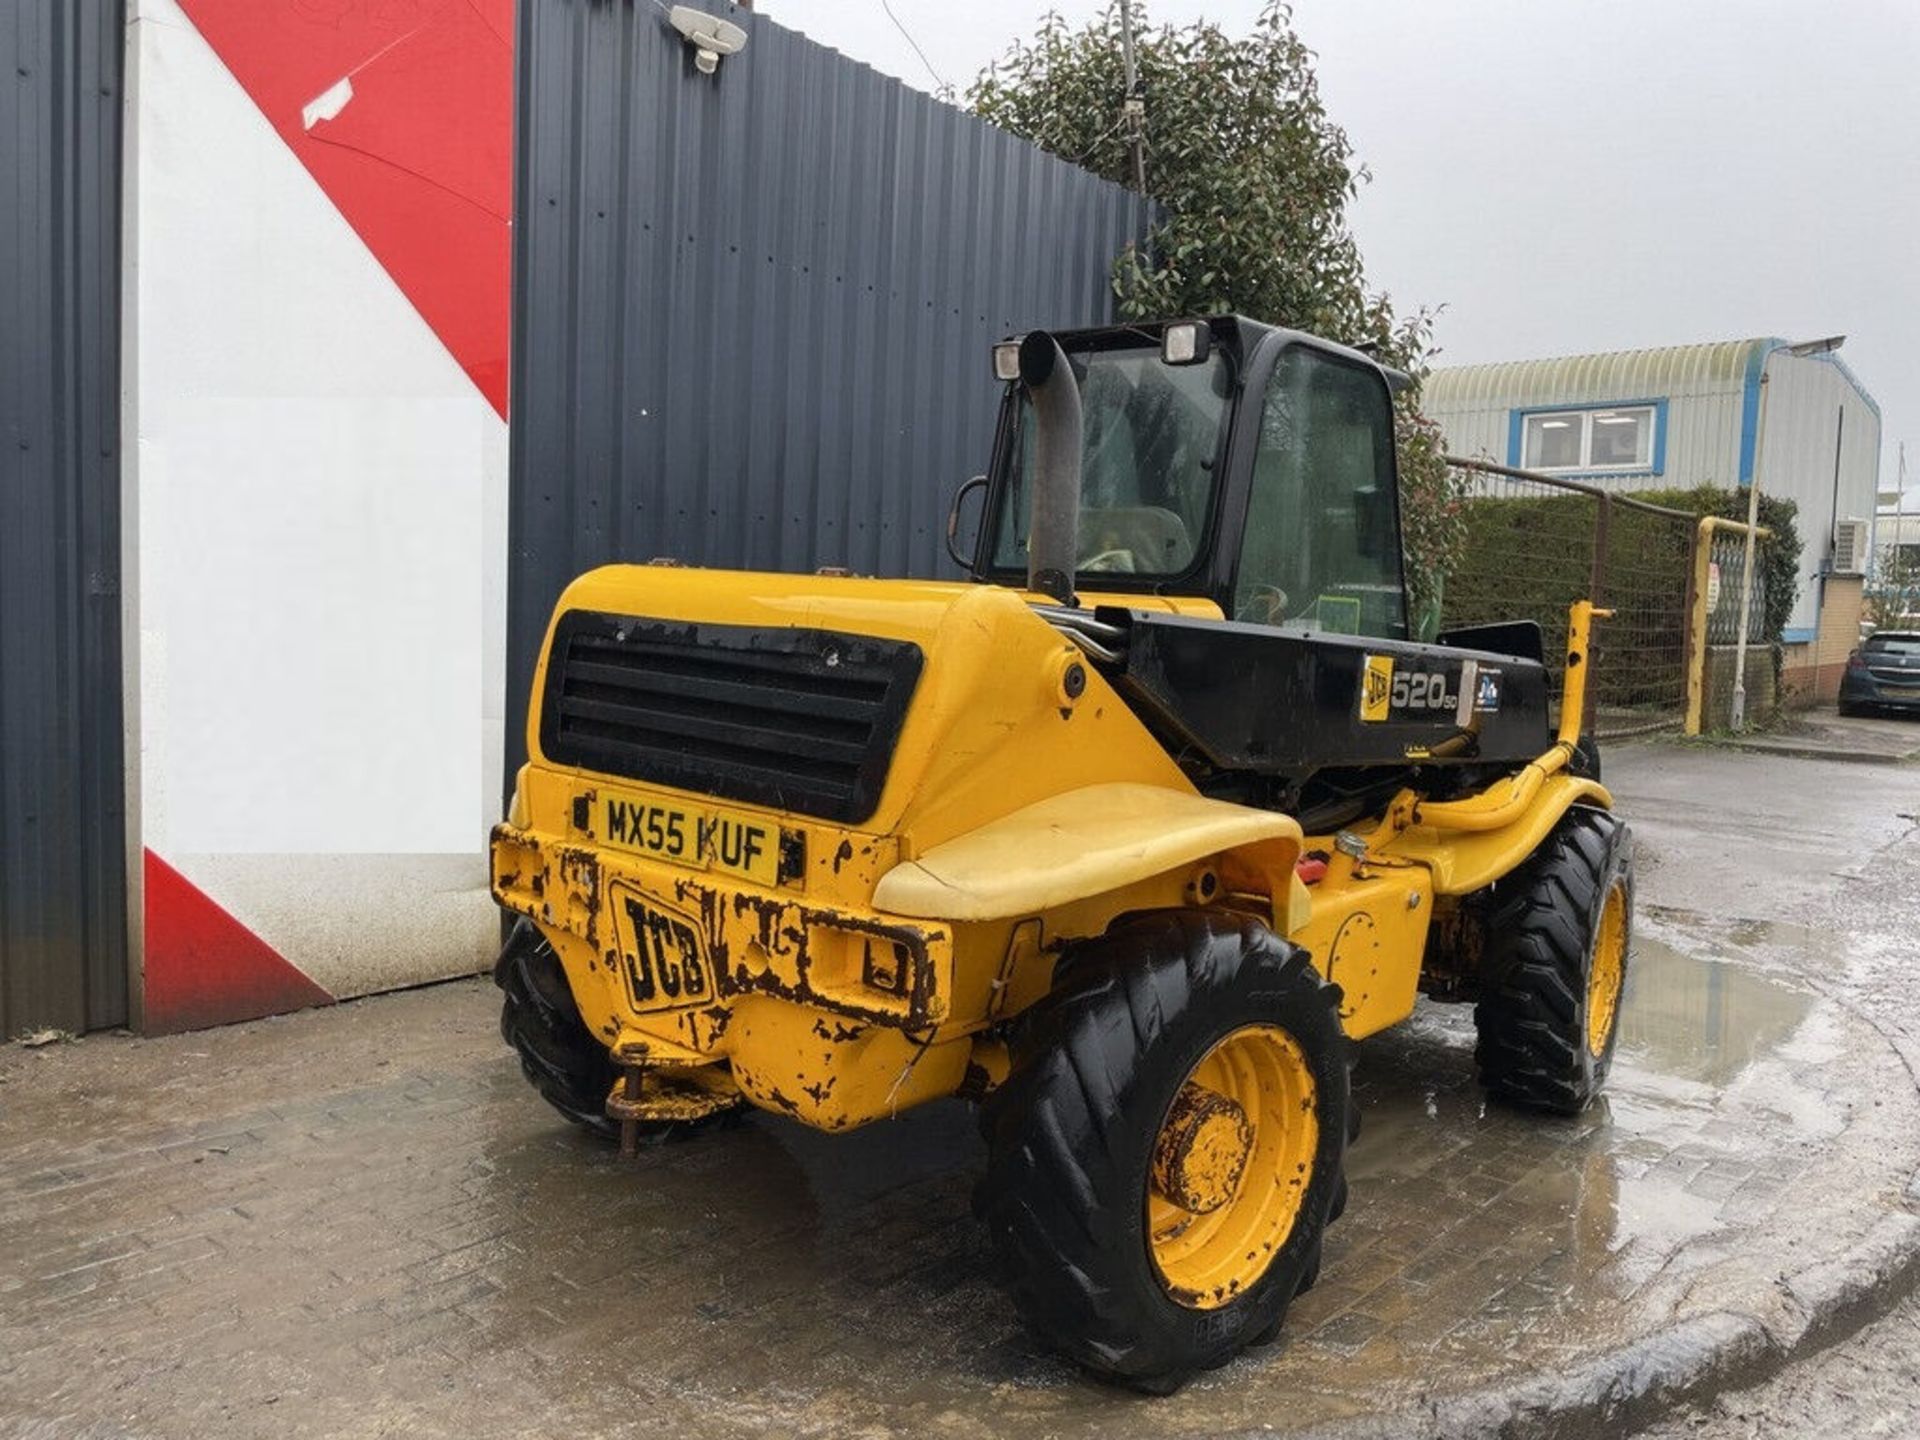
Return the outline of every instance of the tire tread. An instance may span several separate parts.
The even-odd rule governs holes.
[[[1127,1230],[1112,1206],[1139,1204],[1138,1195],[1115,1196],[1100,1180],[1115,1170],[1134,1058],[1155,1048],[1195,1005],[1220,992],[1249,964],[1271,968],[1275,986],[1308,988],[1344,1048],[1338,1017],[1340,989],[1321,980],[1304,951],[1280,941],[1256,922],[1183,912],[1145,917],[1090,943],[1061,966],[1063,982],[1020,1026],[1012,1074],[982,1107],[981,1122],[993,1158],[976,1194],[976,1206],[995,1242],[1009,1292],[1027,1323],[1078,1363],[1108,1378],[1154,1393],[1164,1393],[1194,1371],[1223,1362],[1258,1337],[1244,1335],[1197,1356],[1181,1355],[1153,1334],[1141,1334],[1136,1306],[1101,1275],[1113,1267],[1112,1237]],[[1341,1134],[1334,1145],[1337,1207],[1344,1204],[1346,1183],[1340,1171],[1347,1138],[1358,1129],[1349,1086]],[[1294,1293],[1305,1290],[1317,1268],[1318,1238],[1312,1264]],[[1131,1057],[1120,1074],[1115,1055]]]
[[[1586,1048],[1585,1009],[1592,944],[1606,892],[1617,873],[1625,873],[1626,827],[1605,811],[1576,805],[1514,878],[1503,882],[1487,921],[1485,988],[1475,1010],[1477,1064],[1483,1085],[1491,1095],[1522,1107],[1573,1115],[1590,1103],[1604,1079],[1610,1055],[1591,1057]]]
[[[620,1125],[606,1114],[605,1105],[617,1072],[609,1053],[583,1023],[558,955],[528,920],[516,924],[495,964],[494,981],[504,994],[500,1024],[502,1038],[516,1051],[522,1071],[537,1093],[568,1121],[602,1141],[617,1141]],[[732,1113],[724,1112],[692,1122],[641,1122],[640,1135],[646,1143],[690,1133]]]

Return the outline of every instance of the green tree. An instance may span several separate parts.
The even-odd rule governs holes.
[[[1905,541],[1897,532],[1894,540],[1882,544],[1875,554],[1866,584],[1866,594],[1869,616],[1878,627],[1887,628],[1911,626],[1920,615],[1920,544]]]
[[[1460,509],[1466,481],[1443,464],[1439,430],[1419,413],[1417,391],[1431,347],[1431,316],[1426,310],[1397,318],[1387,296],[1369,289],[1345,211],[1367,174],[1320,99],[1311,53],[1292,28],[1289,7],[1276,1],[1263,9],[1249,36],[1230,36],[1214,22],[1153,28],[1141,2],[1134,5],[1147,190],[1164,212],[1142,246],[1129,248],[1114,261],[1113,286],[1121,314],[1138,318],[1235,312],[1370,349],[1416,381],[1397,401],[1403,520],[1412,610],[1424,634],[1436,623],[1440,587],[1465,538]],[[973,85],[968,98],[976,114],[1118,184],[1133,180],[1122,32],[1117,4],[1079,29],[1049,13],[1032,41],[1018,43]]]

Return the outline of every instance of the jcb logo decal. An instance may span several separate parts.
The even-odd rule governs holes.
[[[1392,656],[1366,655],[1362,680],[1359,717],[1362,722],[1381,722],[1388,720],[1393,678],[1393,660]]]

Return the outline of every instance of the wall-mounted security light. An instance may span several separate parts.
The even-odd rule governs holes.
[[[676,5],[669,12],[669,21],[695,50],[695,64],[700,73],[710,75],[716,72],[720,58],[739,52],[747,41],[747,32],[735,24],[687,5]]]

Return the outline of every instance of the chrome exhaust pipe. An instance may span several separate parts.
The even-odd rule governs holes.
[[[1035,463],[1031,482],[1028,587],[1069,606],[1075,605],[1074,584],[1077,561],[1082,459],[1082,410],[1079,389],[1066,355],[1050,333],[1036,330],[1023,337],[1019,349],[1019,375],[1029,394],[1036,428]]]

